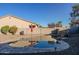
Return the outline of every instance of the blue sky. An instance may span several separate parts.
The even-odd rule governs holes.
[[[30,3],[26,4],[28,3],[23,4],[25,3],[22,4],[22,3],[11,4],[13,3],[6,3],[8,4],[4,3],[6,4],[0,4],[0,16],[4,16],[5,15],[10,14],[14,16],[17,16],[25,20],[28,20],[34,22],[43,26],[47,26],[48,23],[57,22],[58,21],[62,21],[63,26],[64,25],[68,25],[69,21],[70,23],[69,17],[70,19],[70,13],[72,10],[72,6],[75,4],[65,3],[62,4],[60,3],[61,4],[57,3],[46,4],[42,3],[43,4],[36,3],[38,4],[31,3],[33,4]]]

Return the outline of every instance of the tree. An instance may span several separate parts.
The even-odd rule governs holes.
[[[79,25],[78,20],[79,22],[79,4],[77,4],[72,7],[72,12],[70,13],[71,19],[71,24],[70,25],[71,27]]]
[[[12,26],[11,28],[10,26],[9,33],[12,33],[14,35],[17,31],[18,28],[16,26]]]
[[[7,33],[9,30],[9,26],[7,25],[2,27],[1,26],[1,31],[3,34],[7,34]]]

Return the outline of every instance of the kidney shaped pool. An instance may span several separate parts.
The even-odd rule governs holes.
[[[48,41],[39,41],[38,43],[32,46],[24,47],[12,47],[8,45],[10,44],[1,44],[0,47],[0,53],[32,53],[45,52],[50,52],[57,51],[61,51],[65,49],[68,49],[69,48],[69,44],[63,41],[59,41],[59,43],[48,43]]]

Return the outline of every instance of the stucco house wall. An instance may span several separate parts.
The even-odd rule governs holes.
[[[29,28],[29,25],[33,24],[31,25],[37,25],[29,21],[25,21],[17,17],[13,16],[2,16],[4,17],[0,17],[0,28],[3,26],[7,25],[12,26],[17,26],[19,28]],[[36,27],[37,27],[38,26],[36,26]]]
[[[20,18],[13,16],[2,16],[4,17],[0,17],[0,30],[1,28],[1,27],[7,25],[11,26],[15,26],[18,27],[18,32],[17,30],[16,34],[20,34],[21,31],[24,31],[24,34],[48,34],[52,32],[50,31],[57,29],[55,28],[41,28],[37,26],[38,25],[34,23],[29,21],[25,21]],[[31,28],[30,30],[29,25],[35,25],[36,26],[33,30],[31,33]],[[62,30],[66,29],[62,27],[63,28],[57,28],[61,30]],[[1,31],[0,33],[1,35]]]

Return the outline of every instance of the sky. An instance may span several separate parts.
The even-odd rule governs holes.
[[[49,4],[45,3],[5,3],[3,4],[4,3],[0,4],[0,16],[11,15],[19,17],[25,20],[30,20],[28,21],[34,22],[43,26],[47,26],[48,23],[55,23],[59,21],[62,21],[63,26],[64,25],[68,25],[69,21],[70,23],[69,17],[70,19],[70,14],[72,11],[72,6],[75,4],[67,3],[62,3],[64,4],[58,3],[47,3]]]

